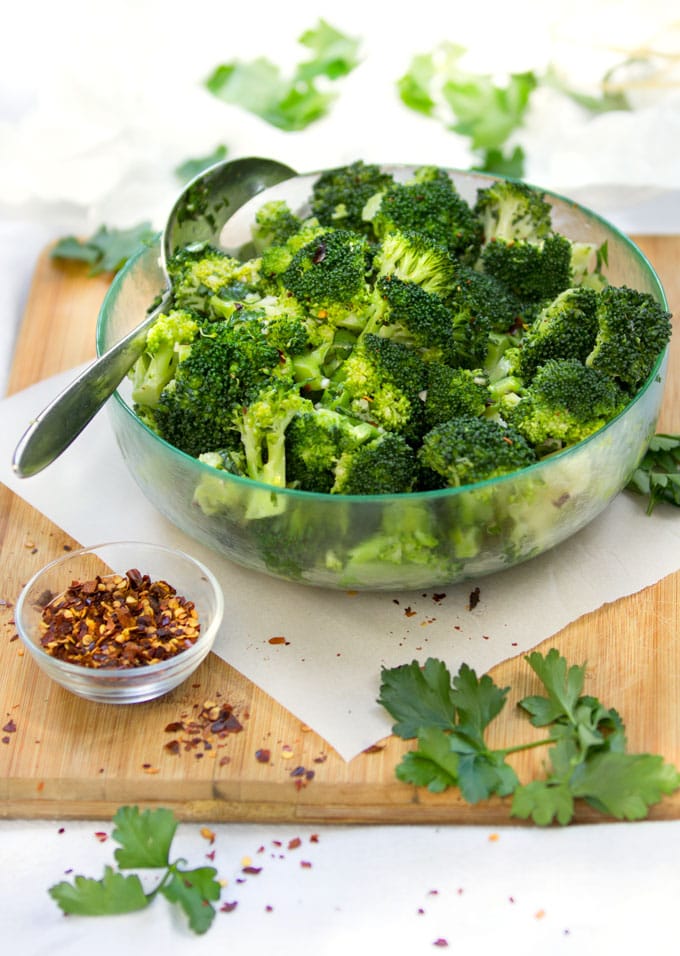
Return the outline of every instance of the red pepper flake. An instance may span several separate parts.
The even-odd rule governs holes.
[[[265,912],[273,912],[273,906],[268,904],[265,907]]]
[[[298,837],[291,839],[288,843],[288,850],[296,849],[301,846],[302,840]]]
[[[275,636],[268,639],[268,643],[271,645],[283,645],[287,646],[291,643],[283,636]]]
[[[167,724],[165,728],[165,732],[170,733],[176,733],[184,729],[184,723],[177,721]]]
[[[409,606],[404,609],[404,613],[406,617],[410,617],[414,616],[418,613]]]
[[[305,770],[304,766],[296,766],[290,773],[290,777],[301,777],[305,775]]]
[[[206,853],[206,858],[212,862],[215,858],[216,853],[215,850],[213,850]]]
[[[433,593],[432,598],[435,603],[439,604],[447,597],[446,593]]]
[[[233,912],[236,908],[239,902],[235,901],[231,901],[229,902],[225,902],[220,906],[220,911],[226,913]]]
[[[103,831],[95,831],[94,835],[99,842],[103,843],[107,841],[108,837],[107,833]]]
[[[311,834],[309,839],[311,843],[317,843],[319,842],[319,838],[318,834]]]
[[[258,749],[255,753],[256,760],[261,763],[269,763],[271,756],[271,751],[268,749]]]
[[[57,834],[62,834],[65,832],[65,828],[64,827],[60,827],[57,832],[59,833]]]
[[[440,937],[433,942],[433,945],[440,948],[447,948],[449,944],[447,939]]]
[[[10,737],[8,736],[4,736],[6,737],[2,737],[0,742],[1,742],[4,744],[9,744],[10,742]]]
[[[8,733],[15,733],[17,730],[17,726],[13,719],[11,719],[2,727],[2,731]]]
[[[216,836],[214,831],[207,827],[202,827],[200,830],[200,835],[205,839],[212,845],[214,843]]]
[[[300,867],[308,869],[312,868],[312,863],[309,861],[302,860],[301,862],[300,860]]]
[[[471,611],[476,608],[480,601],[480,587],[476,587],[470,592],[469,599],[469,610]]]
[[[163,748],[169,753],[173,755],[179,755],[181,750],[179,741],[175,739],[166,743]]]
[[[321,754],[315,758],[314,759],[314,763],[319,764],[326,762],[327,758],[327,754]]]
[[[384,744],[373,744],[363,750],[362,753],[369,755],[381,752],[385,746]]]
[[[242,872],[249,875],[258,875],[261,871],[262,867],[256,867],[251,865],[247,865],[242,868]]]
[[[129,669],[159,662],[175,656],[195,644],[200,634],[198,615],[194,603],[179,594],[167,581],[152,581],[150,577],[136,569],[130,569],[123,575],[114,573],[83,582],[75,581],[59,595],[42,606],[40,644],[47,654],[61,660],[94,669],[120,668]]]

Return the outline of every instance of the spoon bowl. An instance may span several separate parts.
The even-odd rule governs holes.
[[[178,250],[192,243],[205,242],[218,246],[224,226],[235,211],[263,190],[296,175],[293,169],[277,161],[265,158],[250,157],[216,164],[199,174],[186,185],[171,209],[160,243],[160,264],[165,282],[165,289],[158,302],[143,321],[92,363],[72,382],[31,422],[15,449],[12,464],[15,473],[22,478],[37,474],[62,454],[92,419],[112,394],[143,351],[148,330],[171,301],[171,287],[166,264]]]

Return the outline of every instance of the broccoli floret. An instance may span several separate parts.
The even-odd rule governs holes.
[[[375,306],[362,334],[374,333],[418,350],[425,359],[438,356],[449,348],[451,342],[452,322],[452,313],[440,296],[425,290],[420,284],[404,281],[392,275],[378,277],[375,286],[376,295]]]
[[[196,244],[182,249],[168,261],[168,273],[171,279],[173,302],[176,308],[190,310],[208,317],[224,318],[223,304],[245,299],[250,295],[257,294],[259,279],[259,261],[255,259],[242,262],[211,246],[204,244]]]
[[[544,193],[529,185],[521,182],[508,180],[499,180],[489,186],[478,190],[474,211],[482,226],[485,242],[498,239],[508,242],[519,240],[535,243],[547,237],[551,230],[551,206],[545,199]]]
[[[381,434],[376,427],[366,422],[358,422],[338,412],[321,406],[296,415],[286,430],[286,473],[288,486],[321,493],[329,493],[335,482],[335,470],[342,453],[351,451]]]
[[[482,324],[492,332],[506,333],[517,329],[531,315],[531,309],[514,295],[494,277],[462,264],[458,270],[456,282],[447,300],[454,308],[468,311],[470,315],[478,317]]]
[[[330,490],[332,494],[357,495],[374,495],[408,493],[414,489],[417,477],[417,465],[415,452],[402,435],[389,432],[384,432],[352,449],[342,453],[335,467],[335,481]]]
[[[252,228],[251,233],[255,248],[260,254],[269,247],[283,245],[302,228],[303,222],[298,216],[293,213],[285,200],[271,200],[262,205],[255,214],[255,222]]]
[[[326,171],[321,174],[313,186],[311,204],[312,213],[322,225],[331,226],[350,230],[372,236],[372,226],[362,218],[363,207],[369,198],[389,187],[393,182],[393,177],[375,164],[367,164],[360,160],[351,164]]]
[[[455,487],[478,482],[512,472],[525,467],[536,461],[536,454],[522,435],[512,428],[506,427],[495,421],[471,416],[461,416],[436,426],[425,435],[418,455],[421,465],[439,478],[439,487]]]
[[[553,299],[572,284],[572,244],[567,238],[559,234],[553,234],[540,241],[491,239],[483,246],[478,262],[480,270],[494,277],[506,287],[511,294],[522,300],[533,302]]]
[[[584,287],[576,287],[565,290],[540,310],[537,317],[527,330],[522,339],[520,366],[523,375],[530,378],[538,367],[550,359],[560,359],[573,358],[583,362],[593,349],[597,332],[596,306],[598,297],[594,290]]]
[[[260,482],[278,487],[286,487],[286,430],[295,416],[311,410],[314,405],[287,382],[280,381],[264,388],[246,407],[236,409],[233,415],[233,422],[240,435],[244,451],[247,476]]]
[[[428,429],[451,419],[463,416],[473,416],[480,417],[484,414],[488,398],[486,377],[481,370],[473,370],[465,368],[455,368],[436,362],[428,365],[428,379],[424,408],[425,422]]]
[[[178,364],[187,354],[194,339],[199,331],[198,317],[185,309],[174,309],[165,314],[161,314],[147,333],[145,351],[135,363],[130,373],[132,384],[132,402],[150,409],[155,409],[159,404],[161,393],[173,377]]]
[[[429,585],[434,581],[445,581],[450,579],[454,570],[449,560],[440,554],[441,533],[436,524],[434,512],[428,503],[412,501],[389,502],[383,509],[381,525],[377,530],[348,551],[343,570],[343,579],[349,587],[357,581],[364,586],[390,587],[395,571],[401,583],[406,573],[413,588]]]
[[[410,439],[416,438],[422,429],[423,419],[423,393],[427,383],[427,367],[418,354],[403,344],[368,333],[357,344],[331,381],[322,399],[324,405],[344,412],[358,419],[370,422],[387,430],[401,433]]]
[[[454,288],[457,276],[456,262],[447,250],[428,237],[415,232],[390,232],[382,240],[372,262],[378,276],[394,276],[402,281],[416,283],[428,292],[445,296]]]
[[[613,379],[597,369],[587,367],[576,359],[550,359],[537,370],[531,382],[519,397],[515,396],[502,407],[507,422],[525,437],[541,456],[583,440],[608,422],[624,408],[629,398]]]
[[[314,315],[332,325],[347,326],[360,329],[366,320],[365,311],[371,293],[366,279],[370,267],[369,247],[366,239],[348,230],[327,229],[297,251],[280,277],[283,287],[291,293]]]
[[[267,384],[277,379],[292,380],[292,369],[289,362],[283,361],[278,348],[268,340],[258,316],[242,310],[234,320],[222,322],[211,322],[192,343],[187,353],[178,364],[174,376],[164,389],[154,413],[156,430],[161,437],[188,454],[197,457],[203,453],[231,447],[238,438],[234,428],[232,409],[246,404]]]
[[[481,224],[466,201],[461,197],[446,170],[430,167],[420,167],[413,179],[403,183],[394,183],[370,199],[364,211],[364,218],[371,222],[376,238],[381,239],[391,232],[415,232],[428,237],[462,260],[474,262],[478,255],[482,240]]]
[[[324,234],[326,228],[319,223],[317,219],[312,217],[301,221],[298,230],[288,235],[286,239],[279,242],[272,242],[263,249],[259,260],[260,288],[267,292],[277,295],[282,293],[283,288],[280,282],[280,277],[289,266],[293,258],[298,251],[317,237]]]
[[[651,294],[621,286],[607,288],[598,294],[596,316],[598,329],[593,349],[586,359],[586,364],[607,374],[631,391],[637,390],[650,374],[655,363],[671,337],[671,316]]]

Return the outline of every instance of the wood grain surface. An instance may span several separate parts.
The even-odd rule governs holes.
[[[512,822],[508,800],[494,799],[471,807],[454,792],[436,795],[397,782],[393,769],[408,746],[393,736],[346,763],[317,735],[232,668],[212,654],[190,681],[160,700],[127,707],[94,704],[76,698],[49,681],[22,650],[13,622],[13,605],[24,582],[45,563],[78,543],[0,484],[0,722],[0,816],[8,818],[109,818],[122,803],[170,806],[180,819],[205,820],[503,824]],[[626,722],[630,750],[658,753],[680,766],[680,576],[679,572],[649,588],[581,618],[539,646],[543,652],[554,646],[572,663],[587,663],[587,690],[618,709]],[[110,278],[87,278],[85,266],[54,261],[47,250],[39,259],[19,336],[9,384],[10,393],[93,357],[96,316]],[[503,714],[494,729],[493,744],[503,747],[526,739],[533,731],[514,706],[521,697],[538,690],[525,663],[517,657],[493,669],[492,677],[512,688]],[[650,236],[635,239],[659,273],[680,329],[680,237]],[[669,377],[659,430],[680,432],[680,335],[672,343]],[[206,702],[231,706],[243,729],[220,736],[201,715]],[[514,765],[523,780],[542,771],[541,748],[515,756]],[[651,809],[651,819],[680,819],[680,792]],[[586,822],[603,819],[585,806],[578,808],[577,821]]]

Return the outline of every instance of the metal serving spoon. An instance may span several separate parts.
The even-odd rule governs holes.
[[[234,212],[264,189],[297,175],[293,169],[274,160],[262,158],[245,158],[216,164],[198,175],[184,188],[171,210],[161,240],[160,264],[166,280],[166,288],[158,303],[142,322],[115,345],[91,364],[69,385],[33,420],[16,447],[12,463],[15,473],[20,477],[29,477],[41,471],[63,453],[110,397],[144,349],[148,329],[168,306],[171,298],[171,285],[167,270],[167,262],[177,250],[191,243],[206,241],[219,246],[223,227]]]

